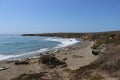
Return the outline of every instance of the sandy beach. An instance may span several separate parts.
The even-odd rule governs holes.
[[[47,52],[47,54],[53,55],[57,58],[62,61],[65,61],[67,65],[68,66],[63,68],[59,67],[53,68],[52,69],[45,65],[41,63],[39,63],[39,57],[42,55],[38,55],[33,57],[29,59],[29,64],[23,65],[15,65],[15,61],[0,61],[0,80],[10,80],[17,77],[22,74],[41,73],[39,72],[48,72],[50,73],[55,72],[55,71],[60,73],[61,71],[61,75],[66,79],[64,80],[69,80],[68,74],[70,74],[64,70],[75,70],[81,67],[82,66],[88,65],[89,64],[97,59],[97,56],[95,56],[92,54],[92,50],[91,47],[93,44],[93,42],[88,41],[84,41],[78,44],[74,45],[64,48],[61,49],[56,51],[54,50]]]

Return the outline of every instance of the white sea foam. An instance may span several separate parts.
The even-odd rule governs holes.
[[[4,60],[8,59],[6,60],[11,59],[9,60],[14,59],[12,60],[17,59],[24,57],[24,56],[29,57],[31,55],[33,55],[45,52],[49,51],[51,49],[45,48],[41,49],[40,50],[27,53],[18,54],[14,55],[2,55],[1,53],[0,58],[0,60]],[[56,46],[57,47],[51,48],[53,49],[65,47],[78,43],[79,41],[74,38],[48,38],[44,40],[54,41],[59,42],[61,43]]]
[[[11,55],[2,55],[1,53],[0,58],[0,60],[4,60],[9,58],[13,56]]]
[[[7,60],[5,59],[9,60],[7,59],[11,60],[18,59],[21,57],[26,57],[24,56],[29,57],[31,55],[39,53],[41,53],[49,51],[49,49],[47,48],[42,48],[44,49],[40,49],[40,50],[27,53],[18,54],[14,55],[0,55],[0,60]]]
[[[74,38],[47,38],[49,39],[45,39],[47,40],[59,42],[61,43],[57,45],[59,46],[54,47],[56,48],[60,48],[65,47],[78,43],[79,41]]]

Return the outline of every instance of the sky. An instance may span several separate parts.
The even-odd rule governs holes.
[[[107,31],[120,30],[120,0],[0,0],[0,34],[15,34],[34,33],[40,33],[59,32],[94,32]]]

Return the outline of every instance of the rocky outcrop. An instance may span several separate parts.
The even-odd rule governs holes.
[[[42,55],[39,60],[39,63],[46,64],[48,67],[53,68],[57,67],[58,66],[62,68],[67,66],[67,64],[65,62],[58,59],[54,56],[50,55]]]

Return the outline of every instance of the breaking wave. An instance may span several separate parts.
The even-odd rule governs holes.
[[[26,53],[18,54],[10,55],[6,55],[0,54],[0,60],[14,60],[18,59],[25,58],[32,56],[36,54],[38,54],[46,52],[52,49],[56,49],[65,47],[78,43],[79,41],[74,38],[53,38],[49,37],[51,38],[47,38],[43,40],[51,41],[60,42],[60,44],[57,44],[57,46],[50,49],[48,48],[43,48],[39,50]]]

